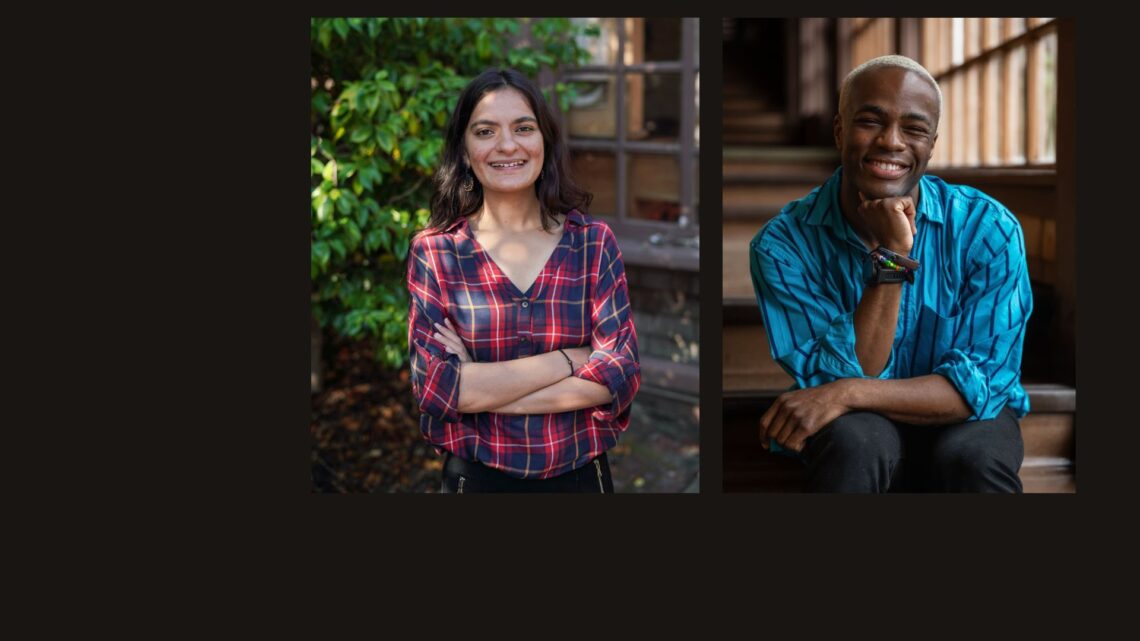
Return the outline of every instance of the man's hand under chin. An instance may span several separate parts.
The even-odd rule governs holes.
[[[869,199],[859,191],[860,202],[858,212],[879,244],[891,250],[904,255],[909,254],[916,231],[915,219],[916,211],[914,200],[909,196],[889,197],[878,199]]]

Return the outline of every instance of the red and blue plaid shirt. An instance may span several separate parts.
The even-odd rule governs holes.
[[[562,238],[529,291],[522,292],[506,276],[474,238],[464,217],[440,233],[420,234],[412,243],[408,264],[409,310],[409,346],[413,387],[422,413],[419,425],[427,441],[468,461],[476,461],[519,478],[544,479],[577,469],[616,444],[619,434],[628,427],[632,400],[640,385],[638,350],[622,257],[613,233],[607,225],[572,209],[566,216]],[[500,362],[567,348],[589,346],[593,349],[590,359],[572,375],[607,386],[614,398],[612,404],[569,412],[533,415],[511,415],[489,412],[462,414],[457,410],[460,372],[458,356],[448,353],[434,337],[433,323],[449,318],[475,362]]]

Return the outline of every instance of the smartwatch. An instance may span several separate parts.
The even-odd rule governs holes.
[[[919,266],[919,262],[892,251],[880,245],[865,256],[863,274],[865,284],[874,285],[881,283],[889,283],[914,282],[914,272]]]

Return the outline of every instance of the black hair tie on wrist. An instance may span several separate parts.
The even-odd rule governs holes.
[[[572,362],[570,358],[566,355],[562,348],[557,349],[563,356],[566,360],[570,368],[570,375],[572,376],[574,371],[574,367]]]

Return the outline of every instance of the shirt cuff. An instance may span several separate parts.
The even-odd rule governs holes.
[[[975,363],[961,350],[951,349],[943,355],[938,366],[934,368],[932,373],[941,375],[948,379],[957,389],[974,414],[967,420],[988,420],[996,417],[1001,408],[992,405],[987,377],[980,371]]]
[[[616,355],[612,352],[604,350],[595,350],[591,355],[590,360],[574,372],[573,376],[603,385],[612,392],[613,400],[608,410],[595,410],[595,417],[600,420],[613,421],[628,409],[640,384],[640,371],[639,364],[626,357]]]
[[[458,409],[460,362],[458,355],[449,353],[438,355],[431,355],[420,395],[419,405],[422,412],[447,423],[456,423],[460,421],[461,415]]]

